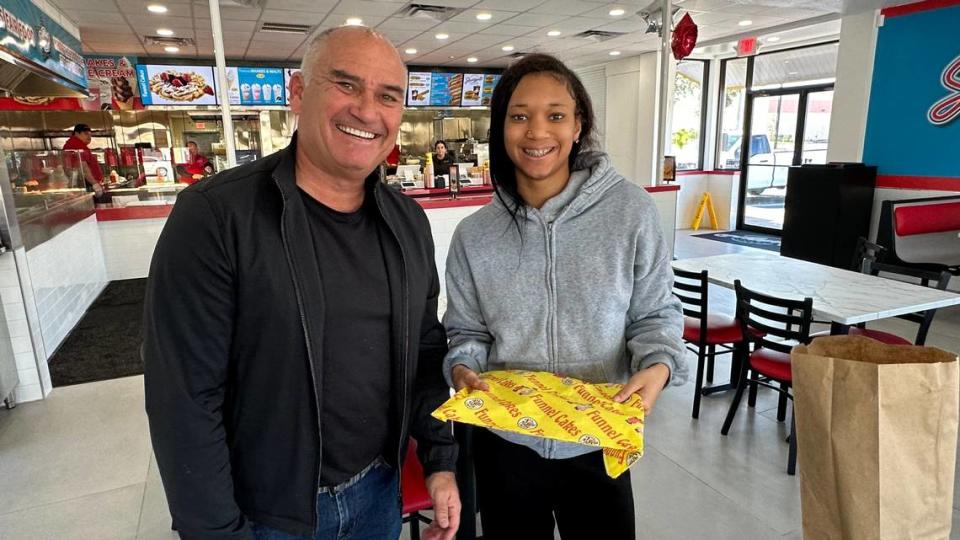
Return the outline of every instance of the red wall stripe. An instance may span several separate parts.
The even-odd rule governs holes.
[[[881,188],[908,189],[950,191],[960,191],[960,177],[939,177],[917,176],[878,175],[876,187]]]
[[[960,5],[960,0],[927,0],[919,2],[881,9],[881,14],[886,17],[895,17],[920,12],[939,9],[956,5]]]

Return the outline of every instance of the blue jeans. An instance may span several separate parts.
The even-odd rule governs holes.
[[[255,540],[392,540],[398,538],[402,528],[399,489],[399,475],[397,470],[378,460],[374,465],[356,477],[338,486],[321,489],[317,496],[316,507],[318,519],[317,528],[312,536],[300,537],[261,525],[252,524]]]

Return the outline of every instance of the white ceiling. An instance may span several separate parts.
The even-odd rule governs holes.
[[[621,58],[657,49],[659,41],[655,34],[645,34],[646,24],[635,12],[651,4],[648,0],[617,2],[602,0],[413,0],[419,3],[466,9],[446,22],[400,18],[393,15],[409,0],[264,0],[258,8],[233,7],[221,0],[225,52],[228,59],[294,61],[301,58],[307,36],[257,31],[264,22],[293,23],[315,25],[315,30],[342,25],[348,17],[358,17],[390,38],[400,49],[417,48],[416,55],[404,55],[409,63],[433,65],[469,65],[465,59],[473,55],[480,60],[475,66],[504,66],[511,60],[500,47],[513,44],[516,52],[540,51],[554,54],[574,67],[611,61],[610,50],[621,50]],[[175,56],[182,58],[210,58],[214,54],[208,2],[184,0],[50,0],[79,25],[85,54],[128,54],[142,56],[169,56],[161,46],[150,44],[144,37],[163,27],[174,31],[176,37],[195,39],[196,46],[182,49]],[[709,41],[749,32],[765,35],[763,30],[853,9],[870,9],[904,1],[866,0],[683,0],[674,4],[690,13],[699,28],[699,41]],[[597,44],[572,35],[591,29],[628,33]],[[160,3],[170,8],[166,14],[152,14],[145,7],[151,3]],[[478,21],[475,15],[481,11],[493,14],[490,21]],[[624,9],[626,14],[617,18],[608,14],[614,8]],[[451,36],[445,41],[436,40],[435,34],[442,31]],[[559,37],[546,36],[551,29],[563,32]],[[753,21],[749,27],[738,26],[744,20]]]

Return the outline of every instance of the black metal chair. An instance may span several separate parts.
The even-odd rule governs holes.
[[[740,280],[735,280],[737,302],[737,317],[746,340],[755,344],[755,350],[749,354],[741,374],[737,388],[721,431],[724,436],[728,434],[744,392],[749,387],[764,386],[780,393],[780,405],[778,411],[778,421],[784,421],[787,400],[792,398],[790,391],[792,380],[790,352],[794,345],[809,343],[812,317],[812,297],[801,300],[790,300],[771,296],[750,290],[742,286]],[[787,472],[791,475],[795,474],[796,464],[795,416],[791,413],[791,423]]]
[[[734,317],[718,314],[711,314],[708,310],[708,275],[706,270],[698,273],[674,269],[674,279],[673,293],[681,301],[685,318],[683,338],[687,344],[687,349],[696,354],[698,359],[692,417],[698,419],[700,407],[701,396],[735,388],[742,361],[741,346],[743,342],[740,326]],[[704,374],[708,383],[713,383],[715,358],[719,354],[733,353],[729,384],[704,388]]]

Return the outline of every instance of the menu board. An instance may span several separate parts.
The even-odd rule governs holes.
[[[481,99],[481,106],[490,106],[493,91],[500,79],[501,75],[497,74],[485,74],[483,80],[483,85]]]
[[[284,78],[285,100],[285,104],[289,105],[290,101],[290,80],[293,74],[300,72],[300,69],[283,68]]]
[[[136,77],[136,57],[116,56],[87,56],[85,60],[87,69],[88,89],[95,106],[92,110],[130,110],[143,109]]]
[[[461,105],[465,107],[481,106],[482,104],[484,74],[475,74],[469,73],[463,75],[463,83]]]
[[[407,106],[425,106],[430,104],[430,99],[432,74],[428,72],[410,72],[408,75],[407,100]]]
[[[452,107],[459,107],[462,95],[463,79],[463,74],[445,73],[433,73],[431,78],[429,102],[431,106]]]
[[[279,68],[235,67],[227,67],[226,72],[229,100],[231,105],[253,106],[274,105],[284,105],[286,102],[283,70]],[[218,85],[222,82],[217,78]]]
[[[213,68],[208,66],[141,65],[137,65],[136,69],[141,98],[144,105],[179,105],[183,106],[204,105],[216,105],[217,101],[214,86],[214,77]]]

